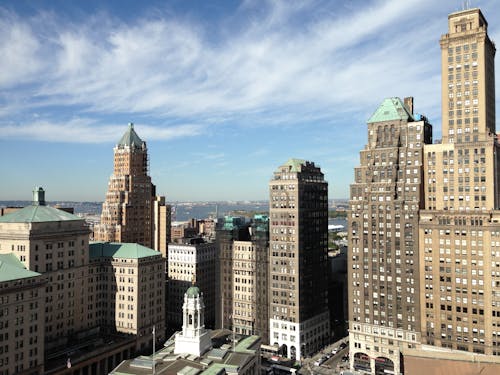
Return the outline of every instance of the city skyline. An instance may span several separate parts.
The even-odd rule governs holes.
[[[2,182],[0,200],[30,199],[29,193],[35,185],[44,186],[50,193],[48,200],[102,201],[105,197],[109,176],[113,173],[112,150],[130,122],[134,122],[138,135],[147,142],[150,155],[150,173],[159,193],[169,200],[264,200],[274,167],[293,157],[314,161],[326,175],[330,198],[346,198],[360,150],[366,144],[366,122],[381,101],[390,96],[414,96],[416,112],[426,114],[434,128],[434,138],[441,138],[440,54],[436,36],[443,32],[443,18],[462,7],[462,1],[442,3],[427,1],[346,1],[341,2],[303,1],[298,4],[264,1],[234,3],[222,1],[203,4],[187,1],[149,2],[147,7],[128,1],[69,3],[64,1],[4,2],[0,6],[0,28],[6,37],[0,42],[5,58],[0,64],[0,104],[0,150]],[[472,1],[472,7],[480,6],[490,24],[489,33],[493,41],[500,40],[500,14],[494,13],[494,1]]]

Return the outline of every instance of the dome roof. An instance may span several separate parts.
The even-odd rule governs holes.
[[[193,285],[186,291],[188,298],[192,298],[199,297],[200,295],[200,291],[198,287]]]

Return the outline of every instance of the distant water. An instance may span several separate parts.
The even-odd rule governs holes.
[[[172,218],[172,221],[186,221],[192,218],[201,219],[211,217],[215,217],[216,213],[218,217],[222,217],[226,215],[233,215],[238,216],[238,211],[261,213],[268,213],[269,205],[267,201],[257,202],[237,202],[203,203],[199,202],[195,203],[170,203],[175,209],[175,213]],[[52,206],[58,205],[62,207],[73,207],[76,214],[100,215],[102,207],[102,202],[47,202]],[[14,206],[15,207],[24,207],[32,203],[29,201],[0,201],[0,207]],[[342,218],[329,219],[329,225],[342,225],[347,229],[347,224],[346,219]]]

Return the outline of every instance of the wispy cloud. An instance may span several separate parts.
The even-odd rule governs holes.
[[[296,2],[280,1],[245,1],[231,20],[205,25],[164,13],[140,17],[133,23],[126,23],[102,13],[76,23],[68,23],[58,15],[40,14],[41,18],[50,19],[51,28],[36,18],[27,19],[6,11],[1,12],[0,29],[0,51],[3,57],[0,63],[0,102],[0,137],[24,136],[35,139],[54,141],[45,130],[83,142],[90,142],[89,134],[97,138],[94,142],[104,142],[116,137],[116,128],[96,120],[102,114],[135,114],[155,119],[172,126],[144,128],[141,134],[152,139],[162,139],[199,134],[209,125],[234,122],[241,124],[270,123],[298,123],[336,117],[340,113],[365,111],[386,96],[410,94],[417,97],[417,106],[428,113],[439,114],[439,47],[435,37],[445,30],[442,15],[449,11],[449,6],[429,0],[376,0],[358,3],[354,0],[352,9],[338,7],[334,1],[305,0]],[[45,112],[46,119],[58,112],[57,121],[28,123],[20,118],[30,111]],[[89,125],[87,119],[60,121],[61,113],[90,119],[95,122]],[[178,122],[196,124],[177,126]],[[2,118],[10,124],[1,125]]]
[[[45,120],[40,120],[25,124],[19,125],[0,125],[0,132],[2,138],[13,139],[30,139],[39,141],[77,143],[92,143],[117,142],[117,134],[123,133],[125,129],[123,125],[97,125],[94,120],[82,119],[74,119],[69,121],[61,123],[52,122]],[[138,125],[137,128],[144,140],[168,140],[176,138],[194,136],[200,134],[202,130],[200,126],[196,125],[180,125],[163,128],[147,125]]]

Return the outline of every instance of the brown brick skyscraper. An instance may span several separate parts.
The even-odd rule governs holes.
[[[104,241],[138,243],[148,247],[153,247],[152,238],[152,201],[155,189],[148,174],[148,157],[146,143],[140,139],[134,129],[133,124],[129,124],[129,127],[114,149],[114,171],[110,178],[105,201],[103,205],[100,224],[94,228],[94,238],[98,241]]]

